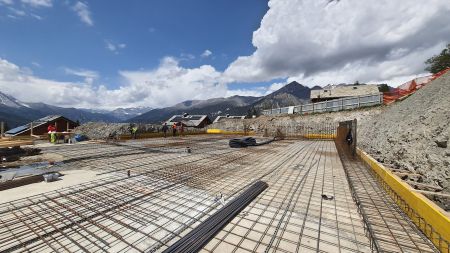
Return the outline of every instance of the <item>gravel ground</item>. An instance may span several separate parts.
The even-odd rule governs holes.
[[[373,107],[354,110],[307,115],[291,115],[269,116],[261,116],[257,118],[241,120],[242,119],[225,119],[213,124],[208,127],[211,128],[216,128],[229,131],[244,131],[244,128],[256,131],[259,134],[263,134],[267,128],[269,132],[276,132],[276,128],[294,128],[299,125],[310,124],[336,123],[341,121],[357,119],[359,124],[363,124],[373,117],[380,114],[385,110],[385,106],[376,106],[378,107]]]
[[[432,82],[403,101],[387,106],[383,106],[347,111],[300,116],[301,115],[263,116],[253,119],[240,120],[229,119],[213,124],[208,128],[217,128],[230,131],[242,131],[246,128],[254,130],[260,135],[267,129],[271,132],[276,132],[277,128],[283,127],[290,128],[300,124],[337,122],[347,120],[358,119],[358,146],[389,168],[409,171],[412,175],[401,177],[407,181],[411,181],[411,185],[417,189],[441,192],[450,195],[450,73]],[[446,210],[450,212],[450,197],[428,196]],[[414,182],[432,185],[433,189],[414,184]]]
[[[217,128],[229,131],[235,131],[254,130],[259,134],[276,132],[277,128],[294,128],[300,124],[329,123],[347,120],[358,119],[358,145],[376,159],[390,168],[410,171],[413,176],[404,176],[403,180],[432,185],[436,187],[435,191],[441,191],[445,194],[450,194],[450,145],[449,141],[450,135],[450,73],[447,74],[429,84],[403,101],[389,106],[381,106],[355,110],[311,115],[262,116],[257,118],[244,120],[230,119],[223,120],[208,127]],[[77,128],[75,132],[84,134],[93,139],[105,139],[110,133],[128,134],[128,124],[87,123]],[[434,196],[434,201],[446,210],[450,210],[450,198]],[[152,126],[140,126],[141,131],[147,131]],[[412,185],[417,189],[430,190],[426,188]]]
[[[359,126],[358,145],[379,161],[391,168],[406,170],[420,176],[409,176],[402,179],[432,185],[442,189],[444,193],[450,194],[450,145],[449,141],[450,133],[450,72],[429,84],[406,99],[386,108],[385,112]],[[435,197],[435,201],[446,210],[450,210],[450,199]]]
[[[91,139],[97,140],[100,139],[107,139],[111,135],[121,135],[130,134],[130,123],[114,123],[92,122],[87,123],[83,124],[75,129],[75,133],[84,135]],[[137,124],[138,128],[138,133],[157,132],[159,125],[143,124]]]

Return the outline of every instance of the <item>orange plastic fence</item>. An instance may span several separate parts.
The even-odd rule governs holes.
[[[394,89],[388,92],[384,92],[383,95],[383,100],[384,104],[389,104],[404,97],[413,93],[419,89],[426,85],[430,82],[438,78],[447,72],[450,71],[450,68],[448,68],[444,70],[435,74],[428,76],[417,78],[405,83]]]

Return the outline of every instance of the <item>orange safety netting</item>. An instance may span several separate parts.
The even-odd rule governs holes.
[[[427,84],[432,81],[438,78],[447,72],[450,71],[450,67],[446,69],[433,75],[431,75],[417,78],[405,83],[394,89],[388,92],[384,92],[383,95],[383,100],[384,104],[389,104],[395,101],[403,98],[413,93]]]

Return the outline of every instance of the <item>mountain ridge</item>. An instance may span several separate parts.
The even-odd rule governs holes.
[[[137,117],[130,119],[129,121],[137,123],[152,123],[159,124],[168,119],[175,114],[179,115],[184,113],[208,115],[212,120],[219,115],[248,115],[257,113],[262,110],[278,107],[297,105],[309,102],[311,90],[310,88],[294,81],[265,96],[259,97],[236,96],[225,98],[216,98],[204,100],[200,103],[196,100],[189,100],[182,102],[170,107],[154,109]],[[235,103],[239,101],[242,103]]]
[[[43,103],[25,103],[7,94],[0,92],[0,120],[8,123],[9,127],[13,127],[53,114],[62,115],[70,119],[84,123],[90,121],[117,122],[150,123],[160,124],[175,114],[181,114],[185,113],[194,114],[206,114],[212,119],[220,115],[251,115],[258,114],[261,110],[280,107],[303,104],[309,102],[311,89],[316,89],[321,87],[317,86],[310,88],[294,81],[263,97],[243,96],[236,95],[229,97],[214,98],[203,100],[187,100],[168,107],[154,109],[147,107],[125,108],[118,108],[112,111],[97,109],[89,109],[69,108],[54,106]]]

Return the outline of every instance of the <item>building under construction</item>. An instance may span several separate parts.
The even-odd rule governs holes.
[[[230,135],[202,135],[168,138],[157,138],[118,142],[90,142],[68,145],[55,145],[43,147],[43,152],[61,155],[64,159],[62,163],[52,168],[62,173],[75,169],[92,170],[102,178],[11,201],[0,201],[0,252],[262,252],[449,252],[448,227],[437,226],[438,214],[429,220],[430,211],[417,210],[389,180],[381,177],[356,148],[356,126],[354,122],[346,122],[339,126],[334,125],[267,134],[280,138],[255,137],[258,143],[270,140],[264,145],[252,145],[246,148],[229,148],[229,139],[243,137]]]

